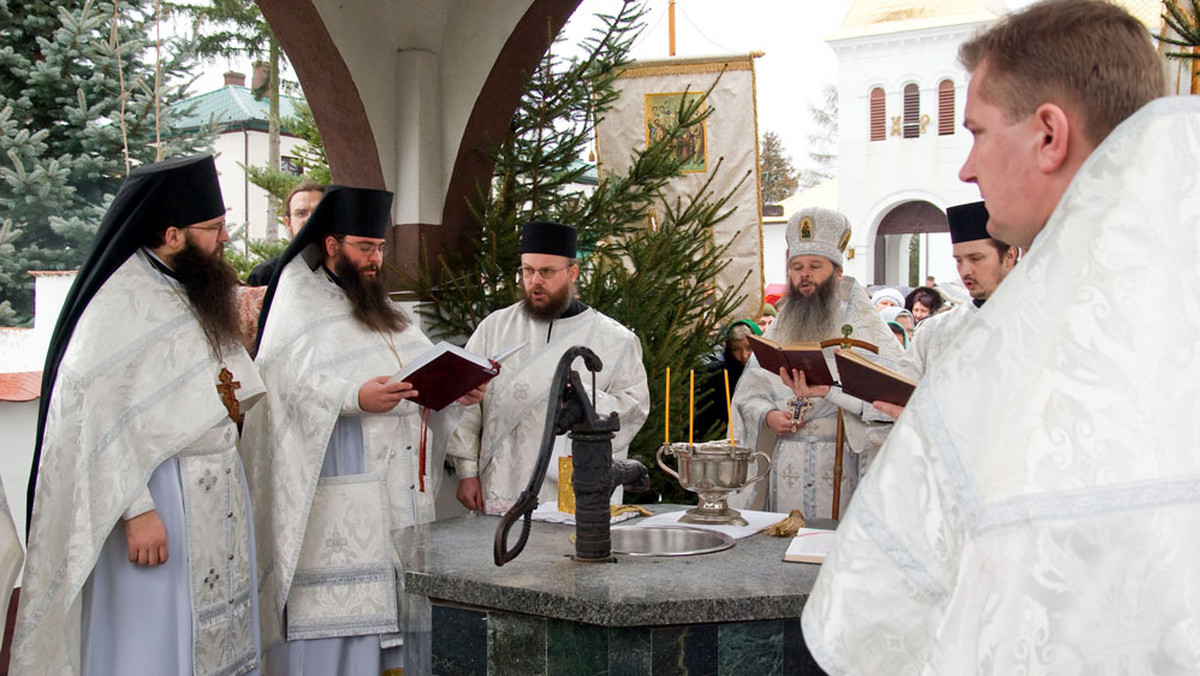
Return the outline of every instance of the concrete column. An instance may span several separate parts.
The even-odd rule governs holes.
[[[393,127],[395,160],[394,190],[396,197],[394,211],[395,222],[401,224],[439,224],[442,216],[444,195],[441,139],[442,104],[439,83],[439,55],[430,51],[414,49],[400,51],[396,60],[396,80]]]

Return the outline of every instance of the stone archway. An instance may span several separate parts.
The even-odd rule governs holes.
[[[466,110],[436,111],[465,119],[461,135],[442,143],[424,143],[416,152],[438,153],[436,180],[442,182],[440,215],[396,224],[390,236],[395,262],[403,270],[413,271],[423,251],[433,261],[442,252],[473,246],[471,203],[490,178],[492,163],[480,150],[503,136],[531,72],[582,0],[474,0],[446,5],[433,12],[418,2],[399,2],[384,7],[365,0],[338,3],[333,0],[255,0],[295,69],[323,138],[334,182],[390,189],[401,199],[394,172],[389,173],[380,151],[394,153],[395,134],[377,126],[390,118],[389,110],[402,92],[416,96],[428,91],[404,92],[396,81],[363,79],[362,51],[375,49],[383,61],[405,48],[396,44],[396,31],[374,30],[378,26],[392,27],[402,20],[418,26],[429,24],[426,33],[443,36],[445,25],[473,23],[464,31],[491,31],[491,35],[504,37],[499,51],[473,50],[471,41],[434,45],[427,52],[435,55],[436,67],[481,59],[487,74],[474,90]],[[478,16],[491,12],[497,19],[481,24]],[[329,28],[336,23],[341,43]],[[358,62],[345,58],[347,53],[359,55]],[[443,179],[440,167],[448,168]]]
[[[889,253],[887,245],[889,236],[895,238],[903,235],[933,233],[948,233],[949,229],[945,213],[932,203],[922,200],[913,200],[896,205],[881,220],[876,232],[874,247],[874,279],[878,284],[887,280]]]

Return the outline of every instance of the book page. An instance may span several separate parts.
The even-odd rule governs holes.
[[[439,341],[438,343],[409,362],[388,380],[388,384],[404,381],[408,377],[444,354],[451,354],[487,370],[492,370],[491,362],[486,358],[475,354],[445,341]]]
[[[784,562],[822,563],[833,543],[835,531],[830,530],[807,528],[801,528],[791,542],[784,555]]]

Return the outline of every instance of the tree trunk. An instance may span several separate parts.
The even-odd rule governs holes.
[[[272,35],[269,41],[269,65],[268,86],[269,108],[268,143],[268,167],[273,170],[280,170],[280,79],[279,75],[280,59],[280,47],[277,39]],[[275,242],[279,240],[279,206],[278,199],[272,195],[268,195],[267,223],[266,234],[268,242]]]

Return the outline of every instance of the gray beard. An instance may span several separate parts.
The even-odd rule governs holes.
[[[838,304],[840,300],[839,280],[832,274],[817,290],[813,295],[806,297],[798,292],[790,285],[777,317],[771,325],[773,339],[784,344],[801,342],[818,341],[839,337],[840,333]]]

